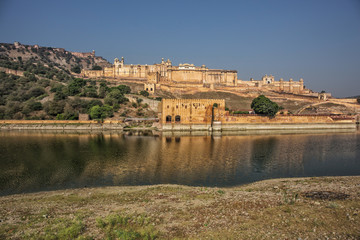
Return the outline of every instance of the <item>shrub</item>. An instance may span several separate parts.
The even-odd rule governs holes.
[[[96,98],[98,97],[97,93],[97,89],[96,86],[85,86],[82,93],[81,92],[80,96],[84,96],[89,97]]]
[[[64,101],[49,101],[51,102],[46,102],[44,105],[44,109],[48,115],[57,116],[59,114],[63,113],[64,109],[65,103]]]
[[[125,102],[129,100],[125,97],[124,96],[119,89],[115,88],[113,89],[111,89],[110,93],[107,94],[104,100],[105,103],[112,106],[115,104],[120,104]]]
[[[6,108],[4,106],[0,106],[0,119],[4,119],[6,114],[5,115]]]
[[[92,70],[102,70],[102,67],[97,65],[96,65],[92,67]]]
[[[128,86],[124,85],[120,85],[116,88],[118,88],[122,94],[129,94],[131,92],[131,88]]]
[[[137,110],[136,115],[139,116],[144,116],[144,113],[142,109],[140,108],[138,109]]]
[[[141,92],[140,90],[140,95],[147,97],[149,96],[149,92],[148,92],[144,90],[142,90]]]
[[[137,104],[141,104],[139,103],[143,102],[143,99],[139,98],[136,100]]]
[[[86,80],[80,78],[76,78],[74,79],[69,83],[68,87],[68,91],[70,96],[73,96],[80,93],[83,86],[84,87],[86,84]]]
[[[233,114],[249,114],[249,112],[247,111],[234,111]]]
[[[103,106],[103,103],[99,100],[91,100],[88,102],[86,102],[86,107],[87,111],[85,111],[89,113],[91,108],[94,106],[98,105],[99,106]]]
[[[30,100],[27,104],[27,105],[31,111],[38,111],[43,109],[43,107],[41,103],[42,102],[37,102],[33,100]]]
[[[78,65],[71,68],[72,73],[73,72],[78,74],[81,73],[81,67]]]
[[[28,98],[37,97],[43,95],[45,93],[45,89],[42,87],[34,87],[30,89],[28,93]]]
[[[58,101],[61,100],[66,99],[67,97],[67,95],[61,90],[59,91],[57,91],[54,96],[54,100]]]

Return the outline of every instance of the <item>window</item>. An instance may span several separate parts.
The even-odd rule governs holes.
[[[178,115],[176,116],[175,117],[175,121],[176,123],[180,123],[181,119],[182,118]]]
[[[166,123],[171,123],[172,118],[171,117],[169,114],[167,117],[166,115]]]

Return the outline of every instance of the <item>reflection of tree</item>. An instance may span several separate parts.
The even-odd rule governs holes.
[[[260,172],[260,173],[266,170],[266,168],[272,160],[272,158],[275,152],[277,143],[278,140],[274,137],[265,138],[267,137],[263,138],[259,138],[253,141],[252,150],[252,156],[251,158],[253,171],[256,172]]]

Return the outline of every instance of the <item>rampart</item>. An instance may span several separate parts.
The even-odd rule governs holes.
[[[225,111],[225,99],[162,99],[159,118],[163,130],[217,130],[221,131],[232,130],[274,129],[312,129],[343,128],[356,128],[355,117],[351,116],[312,115],[285,115],[267,116],[251,114],[245,115],[230,115],[228,111]]]

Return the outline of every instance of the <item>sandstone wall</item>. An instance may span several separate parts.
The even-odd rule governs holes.
[[[228,114],[228,116],[224,116],[221,120],[222,124],[242,123],[259,124],[266,124],[271,123],[278,124],[309,123],[334,123],[335,121],[329,116],[290,116],[284,116],[278,115],[274,117],[263,116],[255,115],[230,116],[229,116]],[[347,120],[344,122],[351,122],[351,120]]]
[[[204,123],[211,124],[212,118],[212,106],[216,103],[218,104],[218,108],[214,114],[216,118],[220,118],[220,113],[225,107],[225,100],[221,99],[163,99],[161,103],[161,117],[160,122],[164,124],[168,123],[177,124],[202,124]]]

